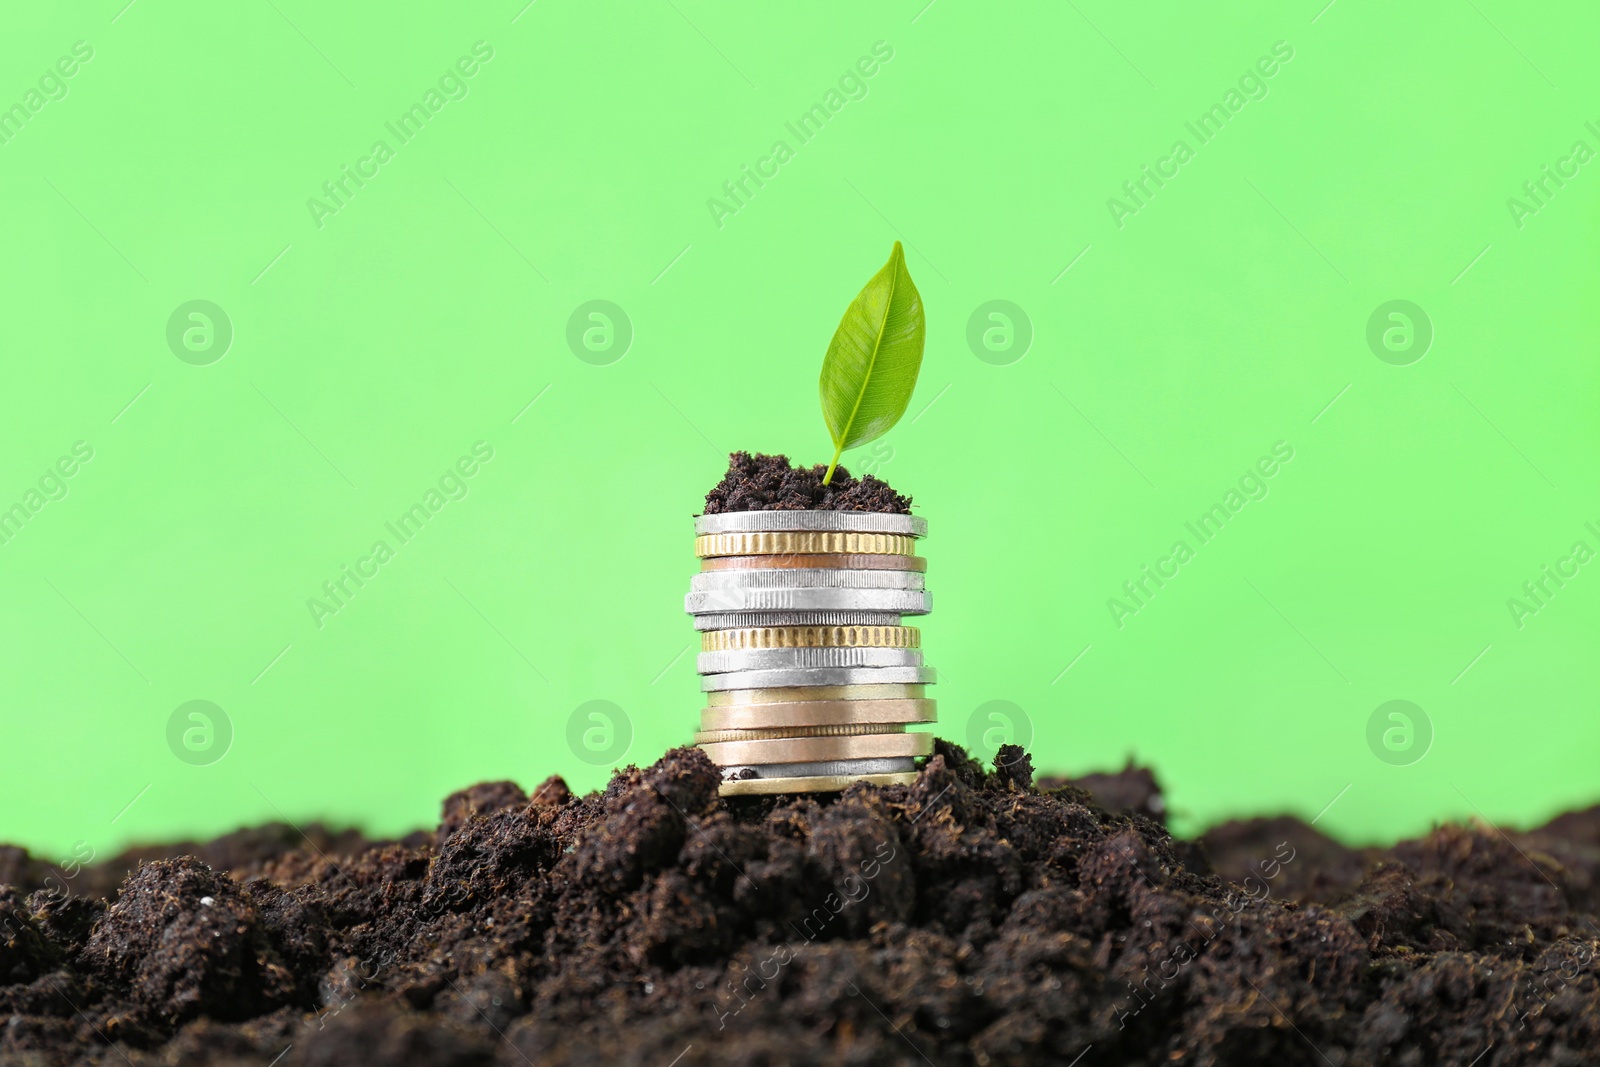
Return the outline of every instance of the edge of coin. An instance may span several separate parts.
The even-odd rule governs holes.
[[[695,630],[702,633],[711,630],[753,628],[768,626],[812,625],[902,625],[904,616],[900,612],[862,611],[824,611],[742,611],[710,613],[692,616],[692,622]]]
[[[906,732],[907,723],[898,722],[865,723],[852,722],[840,724],[810,725],[771,725],[755,727],[697,731],[692,740],[697,745],[737,741],[765,740],[785,738],[864,736]]]
[[[925,653],[919,648],[849,646],[851,647],[734,649],[698,653],[696,659],[696,670],[701,676],[756,670],[855,668],[893,668],[925,666]]]
[[[920,538],[927,536],[927,518],[897,513],[811,509],[805,510],[728,512],[695,517],[695,534],[761,532],[859,532],[896,534]]]
[[[747,627],[702,631],[701,652],[794,648],[890,648],[921,649],[921,631],[915,626],[896,625],[892,626],[799,626]]]
[[[790,554],[747,556],[718,556],[701,558],[701,573],[746,570],[818,568],[847,569],[877,569],[927,572],[927,557],[911,555],[887,555],[836,553],[796,553]]]
[[[846,699],[734,705],[704,708],[701,714],[700,731],[705,732],[751,729],[833,726],[846,728],[858,725],[897,724],[908,725],[937,722],[936,700],[930,699],[900,699],[850,700]]]
[[[702,692],[715,692],[727,690],[761,688],[799,688],[882,683],[891,684],[936,684],[937,674],[933,667],[916,667],[779,668],[739,671],[703,676],[701,680]]]
[[[722,782],[719,787],[719,796],[769,795],[777,793],[826,792],[840,791],[857,782],[863,782],[874,785],[913,785],[918,777],[918,771],[874,774],[785,778],[751,778]]]
[[[785,587],[756,589],[720,588],[688,592],[683,601],[685,613],[693,616],[756,612],[868,611],[905,616],[929,615],[933,612],[932,592],[924,589],[846,588]]]
[[[919,571],[882,568],[774,568],[696,572],[691,578],[690,592],[783,589],[839,589],[926,591],[926,573]],[[901,559],[910,557],[880,557],[888,559]]]
[[[858,759],[924,757],[933,753],[933,734],[922,732],[876,734],[711,742],[701,743],[698,747],[718,766],[757,766],[774,763],[803,763]]]
[[[800,703],[837,700],[866,701],[893,699],[925,699],[925,683],[859,683],[854,684],[805,687],[775,687],[717,691],[706,694],[708,708],[741,705],[758,705],[782,703]]]
[[[914,556],[916,539],[907,535],[844,531],[776,531],[699,535],[695,537],[694,550],[697,557],[764,555],[826,554],[860,554]]]

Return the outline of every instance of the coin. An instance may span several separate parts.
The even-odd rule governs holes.
[[[746,778],[793,778],[808,775],[831,776],[835,775],[903,773],[915,771],[914,757],[885,757],[752,765],[720,767],[725,781]]]
[[[692,621],[696,631],[791,626],[894,626],[902,622],[899,612],[847,611],[750,611],[746,612],[720,612],[696,615]]]
[[[814,792],[839,792],[857,781],[880,786],[914,784],[919,776],[915,771],[892,773],[849,773],[831,776],[817,776],[813,775],[778,778],[765,778],[759,777],[725,781],[719,787],[720,796],[743,796]]]
[[[931,613],[931,593],[920,590],[813,588],[782,588],[778,589],[717,589],[688,593],[685,597],[685,611],[692,615],[752,611],[870,611],[903,615],[920,615]]]
[[[700,557],[813,553],[861,553],[866,554],[915,555],[915,538],[900,535],[848,532],[797,531],[712,534],[696,536],[695,541],[695,554]]]
[[[707,708],[795,702],[840,701],[857,701],[872,703],[882,700],[922,700],[925,696],[925,686],[921,684],[869,684],[839,684],[814,686],[757,688],[711,692],[706,697]]]
[[[874,683],[930,684],[936,680],[935,670],[927,667],[861,667],[857,668],[815,668],[750,670],[706,676],[701,679],[702,692],[743,689],[855,685]]]
[[[701,572],[728,570],[790,568],[880,569],[895,570],[927,571],[926,557],[849,553],[799,553],[755,556],[727,556],[709,557],[702,560]]]
[[[700,716],[701,729],[708,732],[746,729],[855,728],[885,724],[900,725],[937,721],[936,702],[930,699],[844,699],[839,700],[791,701],[771,703],[749,703],[705,707]]]
[[[853,647],[828,647],[824,648],[779,648],[730,650],[700,653],[697,658],[697,670],[701,675],[786,668],[811,669],[868,667],[880,668],[919,667],[924,664],[921,650],[900,648]]]
[[[830,726],[797,726],[712,730],[702,730],[695,733],[694,740],[696,744],[743,740],[759,740],[786,737],[859,736],[872,734],[904,733],[906,724],[900,723],[850,723]]]
[[[782,511],[747,511],[696,516],[695,521],[695,534],[714,534],[751,532],[817,531],[882,533],[918,537],[927,536],[927,520],[920,517],[894,513],[824,510],[786,510]]]
[[[898,733],[850,737],[781,738],[765,740],[720,742],[700,746],[711,761],[720,766],[821,761],[847,759],[926,756],[932,752],[934,735],[927,733]]]
[[[831,588],[920,590],[925,588],[925,576],[919,572],[896,570],[794,569],[746,570],[694,574],[690,584],[693,591],[796,588]]]
[[[920,631],[914,626],[786,626],[728,629],[707,632],[702,635],[702,652],[752,648],[844,647],[876,647],[915,648],[920,646]]]

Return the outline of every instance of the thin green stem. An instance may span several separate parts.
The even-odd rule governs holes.
[[[837,448],[822,482],[824,486],[830,485],[832,477],[842,453],[842,445]]]

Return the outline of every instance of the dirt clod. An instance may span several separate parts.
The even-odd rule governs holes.
[[[914,784],[879,788],[858,783],[840,794],[718,799],[716,770],[698,749],[675,749],[652,766],[620,769],[605,790],[577,797],[554,776],[528,794],[512,782],[483,783],[446,798],[438,830],[393,842],[276,826],[241,832],[175,857],[168,846],[122,856],[67,878],[18,849],[0,849],[7,887],[0,887],[0,1063],[192,1067],[390,1063],[464,1067],[563,1064],[1147,1064],[1581,1064],[1600,1046],[1600,807],[1570,814],[1527,833],[1451,825],[1387,849],[1350,849],[1291,817],[1228,824],[1186,843],[1164,829],[1158,783],[1142,768],[1077,780],[1035,779],[1029,755],[1008,745],[988,770],[942,739]],[[121,882],[114,895],[82,888]]]

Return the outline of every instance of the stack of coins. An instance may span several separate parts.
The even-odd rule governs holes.
[[[925,519],[901,514],[812,510],[735,512],[697,517],[695,546],[702,563],[684,603],[703,639],[697,665],[708,700],[695,741],[723,771],[722,795],[833,791],[858,781],[897,785],[915,780],[915,760],[932,752],[932,734],[907,732],[908,725],[936,721],[935,702],[923,696],[935,673],[924,665],[919,630],[902,624],[903,616],[929,614],[932,605],[925,584],[926,559],[915,555],[915,542],[928,532]]]

